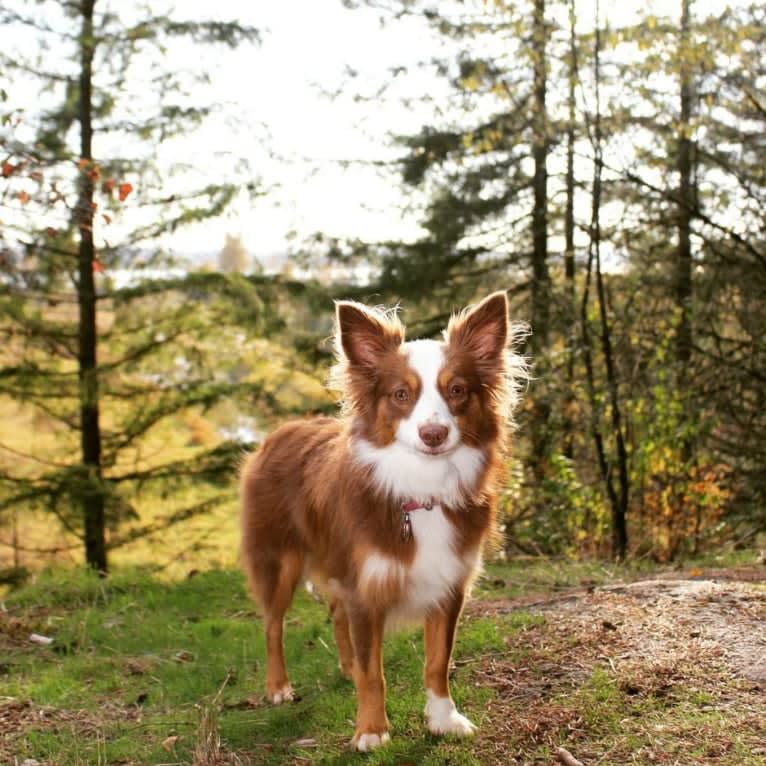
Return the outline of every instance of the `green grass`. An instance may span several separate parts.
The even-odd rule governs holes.
[[[47,573],[7,596],[0,618],[0,763],[33,759],[46,766],[181,764],[203,766],[230,764],[421,764],[461,766],[501,763],[553,763],[552,749],[557,743],[598,759],[602,766],[633,763],[625,754],[656,746],[659,763],[707,764],[713,743],[729,738],[726,752],[711,763],[735,766],[762,766],[750,743],[766,733],[740,715],[736,731],[723,700],[735,700],[739,690],[727,680],[720,689],[679,682],[669,688],[619,676],[604,659],[600,640],[562,630],[557,616],[515,610],[464,618],[458,634],[451,688],[459,708],[481,727],[475,740],[459,741],[430,736],[423,720],[422,635],[418,630],[388,636],[385,651],[392,744],[369,755],[349,751],[355,711],[354,686],[340,675],[326,606],[301,589],[288,616],[285,654],[299,700],[276,708],[262,703],[265,651],[260,623],[238,570],[211,570],[177,582],[136,570],[118,570],[106,580],[77,571]],[[637,570],[559,561],[490,566],[476,593],[479,600],[545,593],[636,576]],[[199,750],[204,732],[220,735],[224,755],[218,761]],[[15,704],[28,723],[3,733],[3,714]],[[35,645],[27,640],[32,632],[54,638],[51,645]],[[751,705],[756,698],[749,691],[741,698]]]
[[[766,734],[766,723],[756,724],[739,710],[729,713],[715,696],[692,688],[682,683],[668,693],[637,694],[633,691],[626,692],[617,675],[597,667],[585,682],[572,692],[552,697],[551,706],[564,705],[571,710],[580,711],[577,723],[570,727],[577,733],[570,744],[566,735],[561,738],[576,751],[584,749],[600,754],[599,763],[605,766],[623,766],[627,763],[644,763],[648,753],[652,753],[651,761],[666,764],[716,764],[720,766],[759,766],[764,763],[764,751],[756,745]],[[721,698],[732,700],[737,696],[738,684],[728,679],[720,687]],[[757,690],[745,685],[744,701]],[[539,748],[537,752],[543,759],[547,748]],[[640,753],[638,760],[628,760],[633,753]]]
[[[326,607],[304,591],[298,594],[287,620],[286,660],[300,701],[277,708],[268,706],[236,707],[261,696],[264,682],[264,646],[259,621],[245,592],[241,575],[235,571],[211,571],[177,583],[161,582],[135,571],[114,573],[108,580],[81,574],[47,575],[15,594],[7,603],[10,615],[24,621],[16,631],[22,641],[32,631],[55,638],[49,647],[18,642],[12,652],[2,694],[37,705],[80,712],[83,720],[27,732],[13,755],[61,765],[125,761],[139,763],[192,762],[200,711],[223,685],[216,724],[228,749],[259,763],[282,763],[297,755],[317,763],[351,763],[363,758],[347,750],[355,713],[353,685],[340,676]],[[468,744],[436,740],[427,733],[422,714],[424,699],[420,677],[423,659],[422,638],[418,630],[389,637],[384,658],[389,685],[388,711],[395,738],[391,746],[364,759],[364,763],[475,763]],[[460,633],[455,657],[464,658],[501,650],[508,632],[520,629],[518,617],[503,621],[473,620]],[[459,704],[479,723],[490,692],[470,683],[470,666],[466,663],[455,672],[454,695]],[[163,740],[178,734],[173,754],[162,748]],[[124,721],[123,711],[129,711],[131,721]],[[316,740],[301,746],[295,740]]]

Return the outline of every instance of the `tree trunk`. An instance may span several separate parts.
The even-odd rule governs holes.
[[[692,354],[692,296],[693,290],[691,236],[691,224],[696,201],[695,186],[693,178],[693,145],[691,135],[692,97],[692,85],[689,60],[690,12],[690,0],[682,0],[679,49],[680,117],[677,162],[679,181],[677,208],[678,222],[678,242],[675,275],[675,300],[677,314],[675,384],[685,412],[689,412],[691,407],[688,394]],[[684,515],[684,507],[687,501],[687,478],[694,451],[691,436],[684,430],[679,436],[680,466],[681,474],[675,499],[675,505],[680,516]],[[697,534],[693,545],[697,547]]]
[[[574,456],[574,435],[575,429],[574,406],[576,400],[575,393],[575,354],[576,332],[575,283],[575,249],[574,237],[575,231],[574,202],[575,188],[574,165],[576,104],[575,93],[577,77],[576,39],[575,28],[576,17],[575,10],[575,0],[570,0],[569,9],[570,38],[568,108],[566,171],[566,201],[564,226],[565,240],[565,252],[564,256],[566,289],[566,324],[568,335],[568,347],[566,377],[566,389],[563,410],[563,453],[570,461]]]
[[[627,515],[629,500],[629,478],[627,450],[624,439],[617,377],[607,307],[606,294],[600,258],[601,231],[600,227],[601,179],[603,166],[600,100],[600,58],[601,44],[599,4],[596,0],[595,14],[596,18],[594,61],[595,112],[592,136],[594,155],[594,166],[589,255],[582,309],[582,322],[584,335],[586,364],[592,412],[592,428],[599,464],[612,512],[612,553],[615,558],[622,560],[626,557],[628,544]],[[592,269],[594,265],[599,312],[601,349],[603,354],[611,415],[611,430],[617,454],[616,466],[619,492],[614,488],[612,463],[607,458],[604,440],[600,429],[595,390],[595,381],[588,328],[587,305]]]
[[[547,258],[547,157],[548,147],[546,103],[547,74],[546,69],[546,47],[545,0],[534,0],[532,53],[533,57],[534,83],[533,153],[534,169],[533,185],[534,205],[532,215],[532,234],[533,242],[532,265],[532,298],[531,321],[533,332],[531,340],[533,359],[539,374],[544,371],[544,356],[548,348],[550,324],[550,280]],[[532,445],[532,466],[535,479],[539,486],[545,475],[549,445],[548,424],[550,409],[547,394],[541,386],[534,400],[534,410],[530,425]]]
[[[96,318],[96,297],[94,279],[95,250],[93,232],[93,213],[94,187],[92,158],[92,68],[95,46],[93,21],[95,0],[81,0],[82,29],[80,44],[79,120],[81,141],[80,150],[81,155],[78,199],[75,217],[79,231],[77,294],[79,311],[79,381],[81,448],[83,471],[81,492],[86,562],[92,568],[104,574],[107,570],[104,513],[104,496],[101,478],[101,437],[99,419],[99,387],[96,352],[97,341]]]
[[[691,222],[695,203],[692,175],[692,145],[691,134],[692,86],[688,63],[690,20],[690,0],[682,0],[681,27],[681,37],[679,49],[680,105],[680,120],[677,165],[679,174],[678,225],[678,243],[676,264],[675,299],[679,316],[676,337],[677,371],[676,381],[681,393],[685,391],[692,352],[691,306],[692,290]]]

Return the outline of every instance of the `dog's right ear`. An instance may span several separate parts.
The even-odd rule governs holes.
[[[381,310],[373,309],[352,301],[337,301],[336,306],[336,340],[338,348],[352,365],[367,367],[375,367],[382,356],[398,349],[404,339],[404,329],[394,312],[385,313]]]

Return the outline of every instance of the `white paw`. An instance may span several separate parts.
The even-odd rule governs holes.
[[[367,752],[375,749],[387,743],[391,739],[387,731],[381,734],[371,733],[364,733],[353,739],[351,744],[352,748],[360,752]]]
[[[427,692],[428,700],[425,708],[429,729],[433,734],[440,735],[449,734],[461,737],[473,736],[478,728],[467,718],[457,711],[453,702],[450,697],[438,697],[429,689]]]
[[[294,697],[293,688],[289,684],[271,694],[267,695],[268,701],[275,705],[279,705],[285,702],[292,701]]]

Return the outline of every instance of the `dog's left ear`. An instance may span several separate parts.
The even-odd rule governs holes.
[[[451,319],[446,332],[447,341],[451,345],[458,345],[465,349],[480,361],[490,362],[500,358],[504,353],[508,339],[508,303],[504,290],[490,295],[479,303],[466,309]]]

